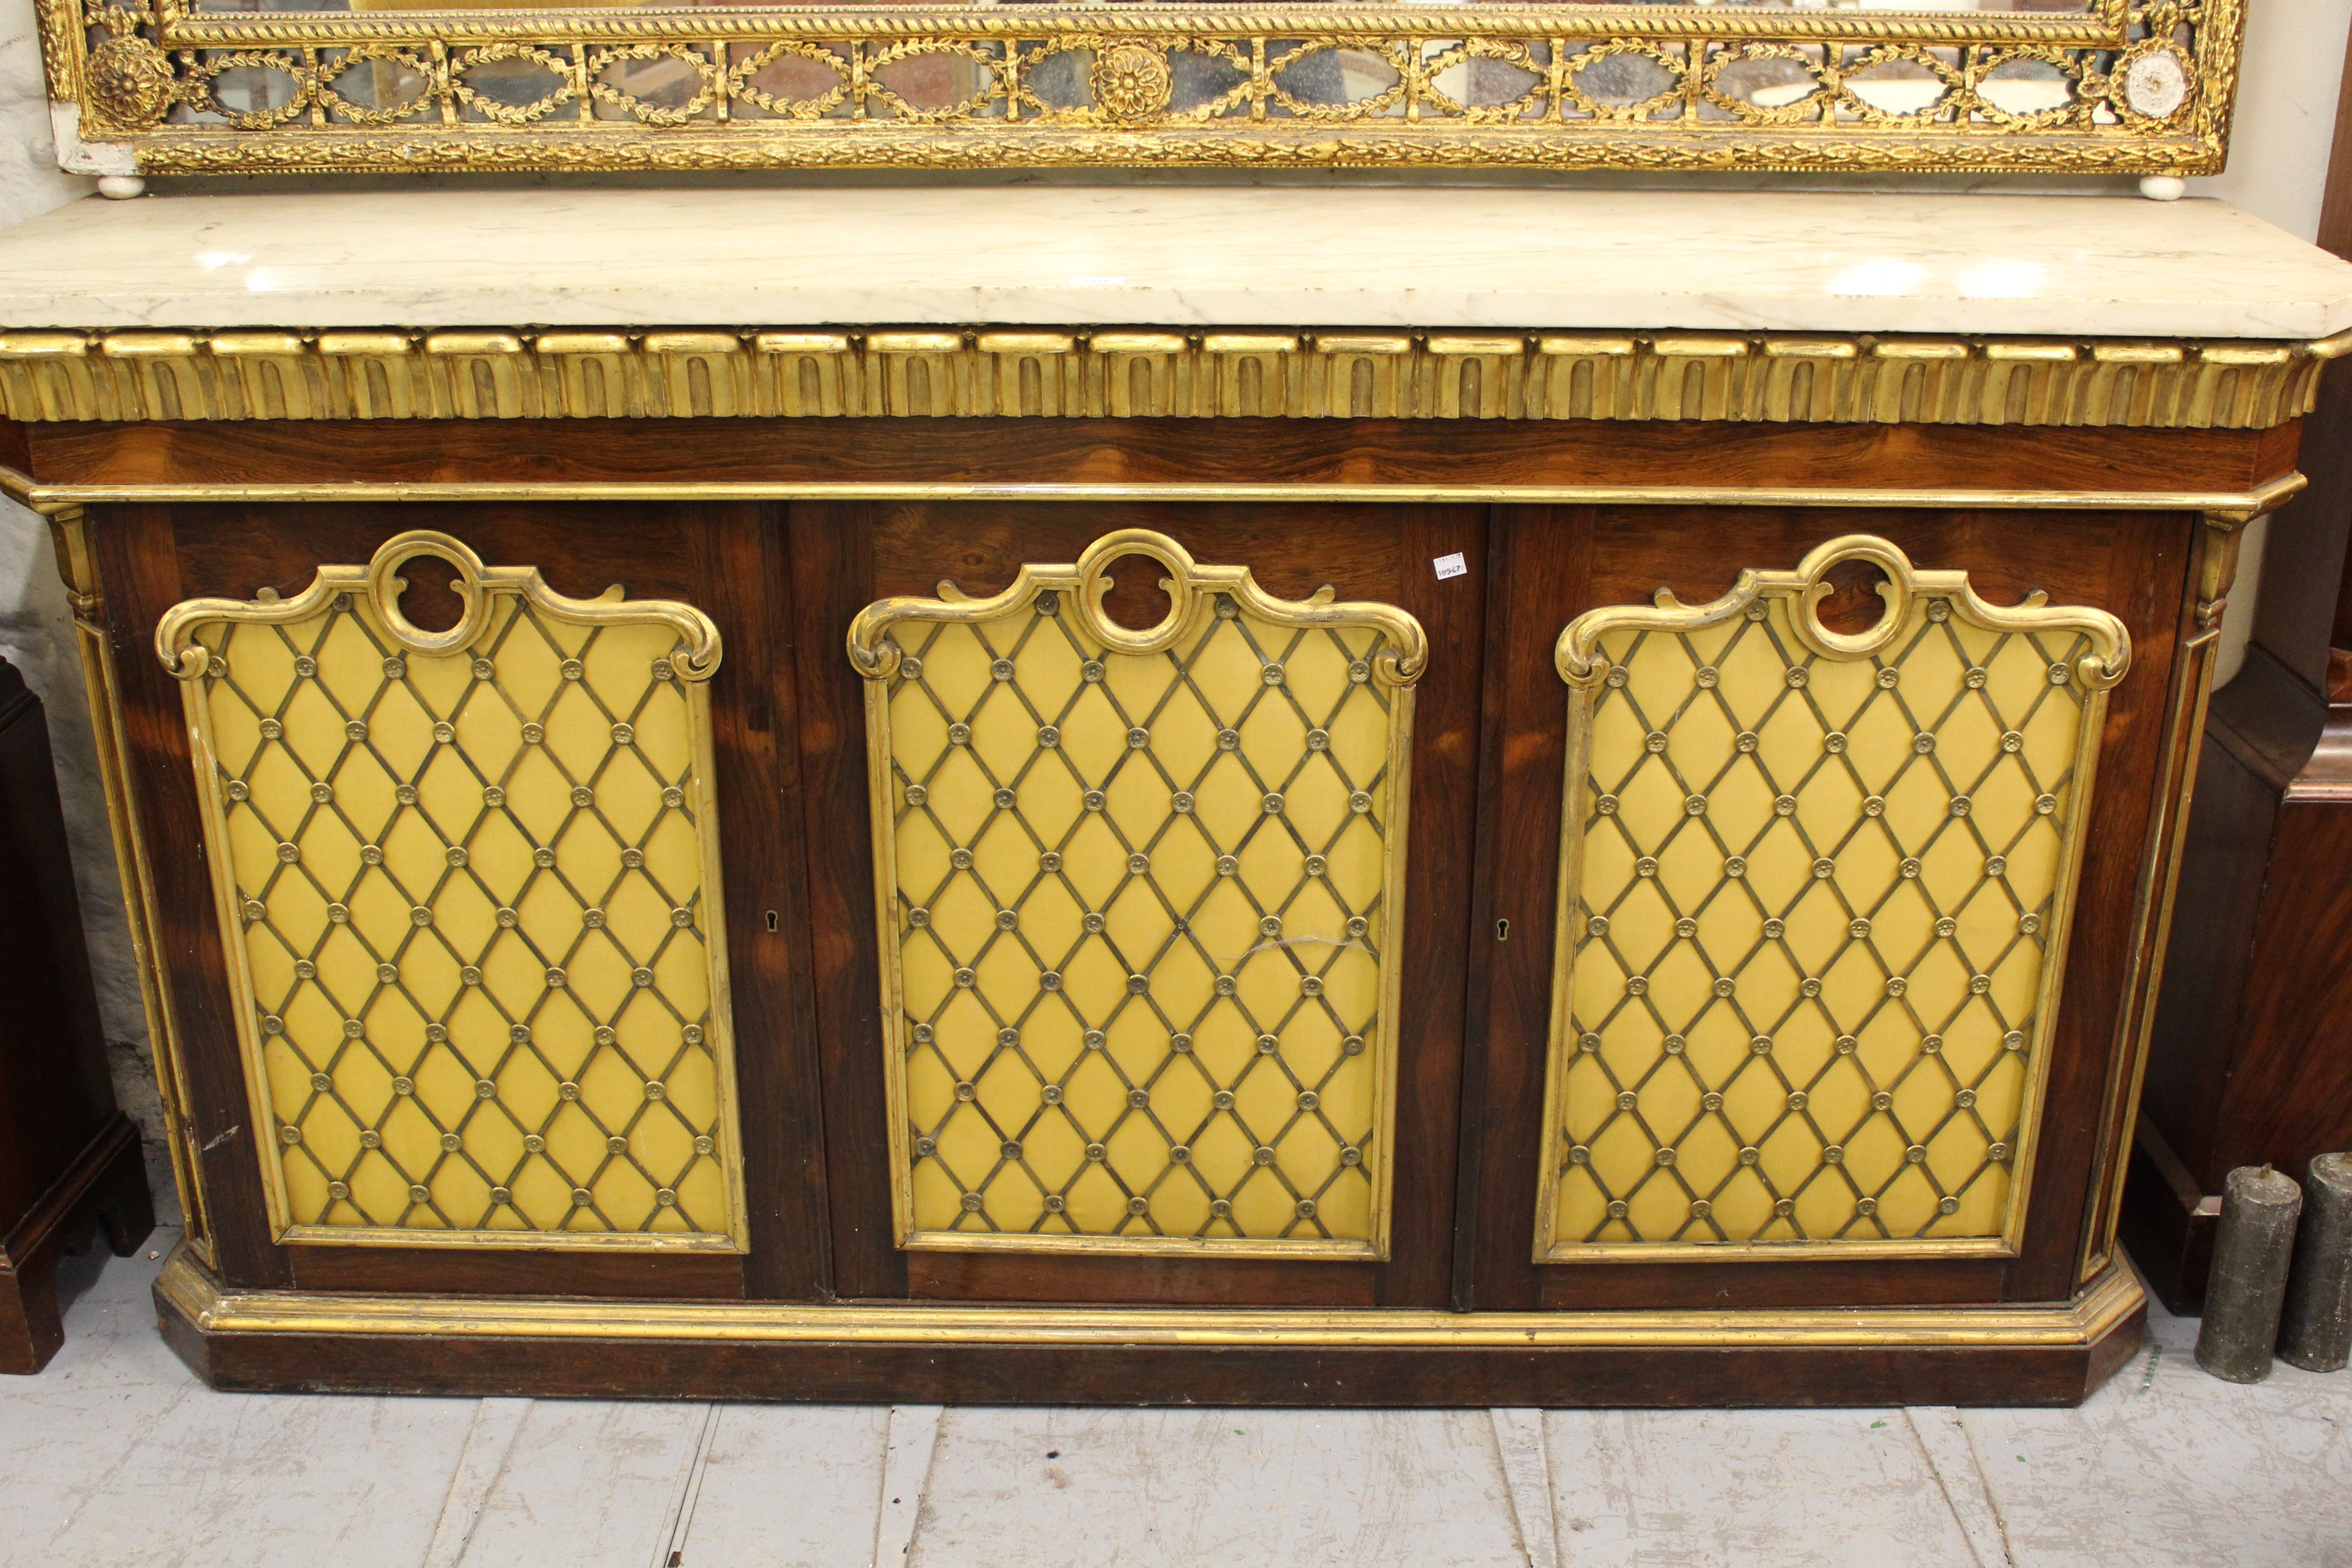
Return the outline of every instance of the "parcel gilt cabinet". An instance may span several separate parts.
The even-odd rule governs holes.
[[[1228,196],[1288,237],[1240,260],[1198,248],[1171,283],[1143,228],[1097,233],[1098,279],[1013,189],[894,205],[861,240],[912,282],[856,305],[795,266],[742,274],[603,219],[594,246],[530,257],[476,205],[426,201],[398,267],[333,255],[291,196],[137,203],[58,227],[56,255],[0,257],[0,482],[48,519],[77,612],[188,1231],[155,1288],[162,1331],[222,1387],[835,1399],[1385,1404],[2071,1403],[2138,1344],[2144,1301],[2115,1225],[2204,715],[2242,529],[2298,489],[2296,420],[2352,328],[2352,269],[2215,208],[1970,203],[1949,247],[1887,262],[1885,215],[1927,223],[1926,198],[1659,199],[1683,226],[1612,232],[1653,262],[1638,283],[1536,278],[1594,224],[1646,207],[1562,193],[1412,195],[1460,216],[1507,208],[1559,245],[1507,252],[1473,224],[1418,226],[1433,291],[1296,270],[1318,238],[1280,203]],[[796,195],[707,192],[763,255],[801,255]],[[80,300],[15,279],[143,256],[182,260]],[[2076,221],[2115,227],[2124,275],[2079,284]],[[552,232],[633,201],[513,196]],[[907,215],[953,209],[968,248]]]
[[[170,1045],[192,1238],[159,1290],[167,1333],[225,1385],[1091,1399],[2075,1399],[2133,1342],[2138,1294],[2111,1247],[2115,1166],[2210,637],[2237,523],[2294,482],[2277,435],[2168,431],[2167,489],[2138,500],[2093,431],[1716,424],[689,419],[598,426],[451,422],[26,425],[26,458],[99,642]],[[1752,488],[1697,498],[1654,479],[1703,458]],[[1832,458],[1858,495],[1811,481]]]

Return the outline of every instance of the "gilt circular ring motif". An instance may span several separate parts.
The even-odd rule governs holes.
[[[95,105],[108,121],[128,127],[142,127],[159,121],[171,104],[175,82],[167,56],[143,37],[132,36],[110,37],[91,50],[87,65],[87,84]]]
[[[1157,114],[1169,105],[1172,89],[1172,76],[1164,51],[1139,43],[1125,42],[1099,51],[1089,75],[1096,105],[1115,120],[1137,121]]]

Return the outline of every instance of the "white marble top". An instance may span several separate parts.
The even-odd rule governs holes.
[[[0,234],[0,328],[958,323],[1853,331],[2309,339],[2352,328],[2352,267],[2222,204],[2125,197],[1497,189],[962,185],[740,190],[437,191],[87,199]]]

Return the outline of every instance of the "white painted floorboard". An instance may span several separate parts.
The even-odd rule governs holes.
[[[422,1568],[459,1568],[491,1493],[503,1474],[515,1440],[530,1408],[530,1399],[488,1398],[478,1401],[443,1504]]]
[[[142,1253],[136,1261],[112,1261],[68,1313],[67,1346],[41,1376],[0,1384],[0,1563],[100,1568],[203,1568],[231,1563],[248,1568],[412,1568],[422,1561],[474,1408],[475,1401],[215,1394],[203,1388],[160,1342],[146,1287],[156,1265]]]
[[[520,1563],[607,1564],[648,1568],[666,1559],[677,1502],[692,1478],[692,1467],[709,1407],[701,1403],[533,1401],[459,1561],[463,1568],[511,1568]]]
[[[2191,1358],[2197,1322],[2151,1312],[2154,1344],[2074,1411],[1986,1410],[1959,1412],[2019,1568],[2053,1568],[2079,1563],[2182,1565],[2352,1565],[2352,1371],[2315,1375],[2277,1362],[2268,1381],[2250,1387],[2227,1384],[2203,1373]]]
[[[1552,1495],[1545,1429],[1546,1411],[1531,1408],[1496,1408],[1488,1411],[1500,1464],[1508,1489],[1518,1545],[1528,1568],[1561,1568],[1557,1514]]]
[[[1058,1568],[1234,1568],[1261,1563],[1304,1568],[1411,1563],[1416,1568],[1515,1568],[1527,1561],[1517,1546],[1510,1501],[1485,1412],[1177,1409],[960,1408],[947,1411],[911,1557],[912,1568],[990,1568],[1052,1564]]]
[[[1620,1564],[1754,1564],[1760,1568],[1976,1568],[1977,1561],[1929,1458],[1901,1408],[1777,1411],[1557,1411],[1548,1414],[1547,1444],[1565,1562]]]
[[[2285,1367],[2252,1388],[2212,1381],[2189,1359],[2196,1325],[2153,1312],[2155,1342],[2080,1410],[1554,1412],[871,1407],[216,1394],[202,1387],[157,1338],[147,1288],[172,1237],[162,1232],[137,1258],[68,1260],[68,1345],[42,1376],[0,1379],[0,1568],[2352,1568],[2352,1373],[2320,1377]]]
[[[701,1568],[866,1568],[877,1554],[877,1510],[886,1485],[883,1458],[892,1412],[884,1406],[741,1405],[723,1406],[694,1510],[680,1544],[681,1561]],[[919,1474],[905,1511],[909,1526],[921,1500]]]

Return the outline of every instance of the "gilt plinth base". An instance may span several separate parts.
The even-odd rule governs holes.
[[[2136,1276],[2118,1264],[2070,1302],[2032,1305],[1749,1312],[1442,1313],[1422,1311],[641,1301],[233,1290],[183,1248],[166,1265],[153,1290],[163,1331],[174,1350],[214,1388],[235,1391],[808,1401],[1122,1405],[1712,1407],[1912,1405],[2074,1406],[2129,1359],[2144,1336],[2146,1297]]]

